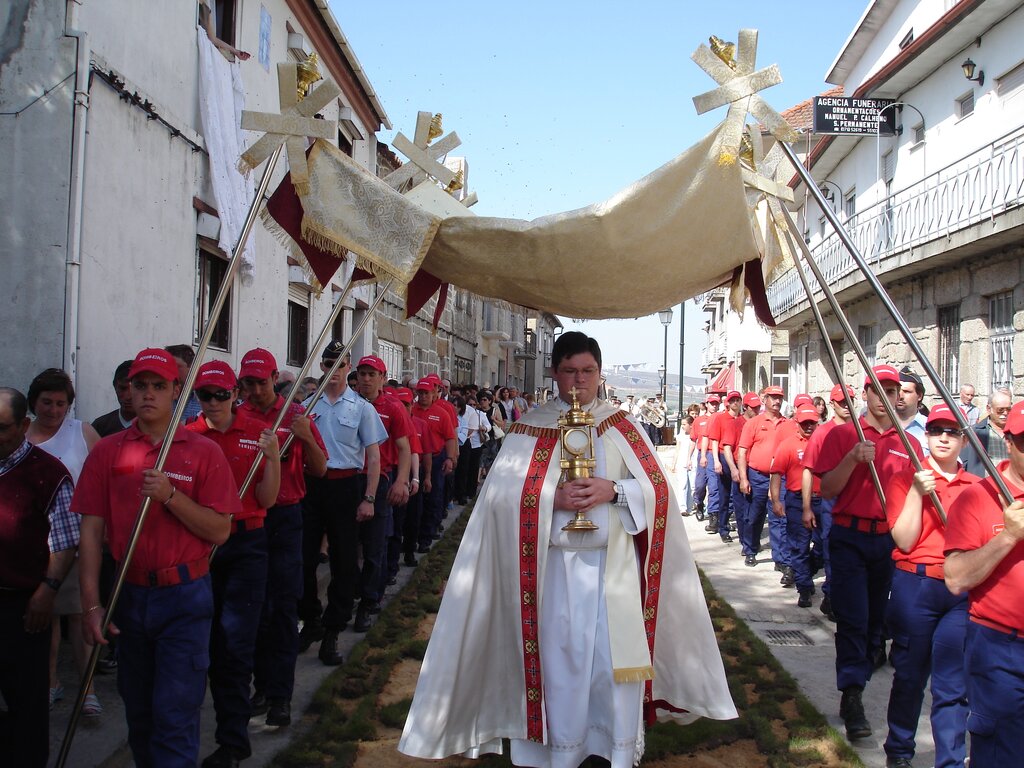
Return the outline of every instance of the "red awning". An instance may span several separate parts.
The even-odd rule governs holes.
[[[707,386],[707,393],[715,393],[723,395],[734,389],[735,369],[735,363],[731,362],[716,375],[712,382]]]

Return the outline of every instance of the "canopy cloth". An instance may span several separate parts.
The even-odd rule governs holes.
[[[721,125],[691,148],[605,202],[528,221],[492,217],[436,216],[387,185],[327,142],[317,141],[309,152],[310,191],[302,197],[302,239],[317,247],[343,256],[346,249],[356,254],[359,266],[410,283],[419,271],[482,296],[569,317],[596,319],[638,317],[657,311],[724,283],[764,285],[747,274],[739,282],[739,268],[761,256],[756,245],[739,162],[719,162],[718,139]]]

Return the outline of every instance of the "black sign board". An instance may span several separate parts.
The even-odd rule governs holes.
[[[877,135],[894,136],[896,131],[896,108],[889,107],[894,103],[893,99],[843,97],[834,96],[819,96],[814,98],[814,110],[813,129],[815,133],[839,135]]]

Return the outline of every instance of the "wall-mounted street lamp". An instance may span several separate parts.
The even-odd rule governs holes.
[[[972,59],[968,58],[961,65],[965,78],[970,81],[977,82],[979,87],[983,86],[985,78],[983,70],[977,70],[977,76],[975,76],[976,66]]]

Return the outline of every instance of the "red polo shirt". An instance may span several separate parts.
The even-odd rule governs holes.
[[[398,453],[396,442],[401,437],[409,438],[413,433],[413,428],[411,420],[403,404],[395,397],[382,391],[372,403],[380,418],[388,434],[388,439],[379,445],[380,454],[381,474],[386,475],[397,465]]]
[[[723,426],[722,433],[720,440],[720,446],[724,451],[724,447],[728,446],[733,449],[734,458],[743,428],[748,420],[741,414],[730,422],[728,422]]]
[[[424,447],[426,451],[435,455],[443,452],[446,440],[456,438],[456,431],[445,409],[439,405],[440,401],[436,401],[428,408],[422,408],[418,403],[414,405],[412,415],[422,419],[426,424],[428,428]]]
[[[801,432],[785,439],[779,444],[771,465],[771,473],[776,474],[785,474],[785,488],[791,492],[800,493],[802,489],[803,460],[809,441]],[[817,476],[813,478],[812,493],[820,495],[820,480]]]
[[[801,433],[799,423],[791,418],[783,418],[777,425],[775,435],[775,442],[774,446],[776,449],[787,439]]]
[[[894,561],[904,561],[929,565],[944,563],[945,539],[945,526],[939,518],[931,498],[928,494],[922,498],[922,527],[920,536],[910,553],[904,553],[897,548],[893,548],[892,557]],[[963,491],[980,480],[978,476],[965,472],[961,464],[951,482],[925,460],[923,467],[933,470],[936,484],[935,491],[948,515],[950,508]],[[894,475],[886,488],[886,511],[890,529],[894,526],[901,513],[909,491],[913,483],[914,469],[909,469]]]
[[[295,439],[281,460],[281,481],[276,506],[281,506],[299,503],[305,495],[306,491],[304,472],[304,447],[301,441]],[[284,403],[284,397],[279,394],[273,405],[265,412],[245,401],[237,410],[253,417],[265,427],[272,426]],[[293,401],[277,435],[282,447],[290,432],[290,425],[296,417],[305,413],[303,406]],[[327,454],[326,447],[314,423],[311,427],[313,436],[319,447]]]
[[[969,612],[972,617],[997,623],[1024,633],[1024,575],[1024,542],[1019,542],[993,570],[989,577],[969,591]],[[980,548],[1004,528],[1003,503],[991,478],[986,478],[964,490],[948,510],[948,518],[945,536],[945,553],[956,550],[969,551]],[[1015,500],[1024,499],[1024,491],[1010,483],[1004,472],[1010,462],[1004,461],[997,466]]]
[[[886,515],[880,504],[867,463],[859,462],[854,468],[846,484],[836,499],[833,508],[833,516],[843,515],[876,520],[886,520]],[[866,440],[875,443],[875,457],[874,462],[882,488],[886,488],[893,476],[913,466],[895,429],[891,427],[881,434],[861,416],[860,421]],[[858,441],[855,425],[851,422],[837,426],[829,432],[821,447],[820,453],[813,467],[814,474],[820,476],[836,468]],[[920,445],[914,436],[907,436],[919,459],[924,458]]]
[[[774,452],[776,430],[781,422],[781,418],[772,419],[768,413],[761,413],[747,421],[743,427],[738,444],[738,448],[747,450],[746,462],[748,467],[765,474],[769,473]]]
[[[155,445],[133,423],[127,429],[99,441],[86,459],[72,501],[72,510],[80,514],[101,517],[106,525],[106,538],[115,561],[122,562],[143,498],[141,494],[142,472],[155,466],[160,444]],[[238,514],[241,510],[236,484],[223,451],[212,441],[180,426],[176,431],[163,470],[179,493],[186,495],[198,504],[222,514]],[[153,499],[135,551],[131,567],[152,571],[192,562],[208,556],[213,545],[191,533],[177,517],[160,503]]]
[[[708,431],[709,449],[711,448],[711,441],[719,441],[719,450],[721,453],[725,444],[722,438],[732,431],[732,425],[737,419],[727,410],[713,414],[710,419],[707,426]]]
[[[839,425],[833,418],[825,423],[818,426],[809,439],[807,445],[804,450],[802,461],[803,466],[813,471],[814,465],[820,453],[821,447],[826,437],[833,429]]]
[[[699,451],[699,444],[700,440],[706,433],[711,417],[717,414],[705,414],[697,417],[694,422],[691,429],[691,439],[697,446]]]
[[[422,456],[427,453],[424,447],[424,434],[428,429],[427,425],[421,418],[414,416],[410,416],[410,421],[414,430],[410,438],[410,444],[411,452]]]
[[[260,422],[250,416],[236,411],[231,425],[226,432],[221,432],[209,425],[204,415],[200,414],[196,420],[186,425],[186,429],[206,437],[214,442],[220,447],[228,461],[237,488],[240,489],[259,451],[259,440],[264,427]],[[241,501],[241,511],[235,516],[235,520],[266,517],[266,510],[258,505],[255,493],[256,485],[263,480],[265,460],[260,466],[251,484]]]

